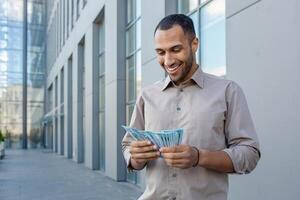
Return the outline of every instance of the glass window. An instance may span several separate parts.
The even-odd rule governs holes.
[[[141,48],[141,19],[139,19],[136,23],[136,49],[137,49]]]
[[[98,112],[99,120],[99,161],[100,170],[105,170],[105,31],[104,20],[101,20],[101,24],[97,24],[98,28],[97,40],[99,41],[98,49],[96,53],[98,54],[99,66],[99,73],[98,77],[99,83],[99,114]]]
[[[83,9],[87,3],[87,0],[83,0]]]
[[[65,28],[66,30],[65,21],[66,17],[64,16],[66,15],[65,12],[65,4],[66,6],[65,1],[67,0],[63,0],[62,3],[62,7],[61,5],[62,9],[62,17],[61,22],[62,20],[61,25],[62,23],[62,28],[63,32],[62,30],[63,46],[65,42],[65,32],[66,34]]]
[[[74,5],[74,0],[71,0],[71,28],[73,28],[74,24],[74,17],[75,19],[74,13],[74,9],[75,3]]]
[[[135,8],[134,2],[135,4],[135,0],[127,0],[127,23],[129,23],[134,19],[135,13],[134,6]]]
[[[100,146],[99,144],[100,162],[100,169],[104,171],[105,169],[105,112],[100,112],[99,115],[99,128],[100,126],[99,135],[99,142]]]
[[[85,50],[85,38],[83,38],[78,45],[78,63],[79,71],[81,72],[79,79],[81,85],[82,86],[78,87],[78,93],[81,94],[80,99],[79,97],[79,102],[82,102],[81,106],[80,103],[78,106],[80,106],[79,109],[79,116],[83,118],[82,119],[78,125],[78,128],[83,130],[82,133],[83,140],[82,141],[82,148],[80,148],[78,154],[82,156],[80,159],[84,162],[85,156],[84,158],[86,143],[85,139],[86,137],[86,105],[87,107],[86,98],[86,70],[85,55],[86,57]]]
[[[60,101],[61,99],[60,103],[63,104],[64,102],[64,68],[62,68],[61,71],[61,82],[60,80],[61,86],[61,90],[60,94],[61,96]]]
[[[178,9],[180,13],[182,13],[186,14],[195,9],[199,6],[199,0],[179,0],[178,3]]]
[[[55,95],[54,99],[55,97],[54,101],[55,99],[54,103],[55,109],[57,107],[58,103],[58,78],[56,75],[55,82]]]
[[[105,79],[103,75],[99,80],[99,98],[100,96],[99,101],[99,107],[100,111],[103,111],[105,108]]]
[[[80,0],[76,0],[76,19],[78,19],[80,15]]]
[[[178,0],[178,12],[186,14],[189,14],[194,23],[196,34],[200,41],[200,47],[196,54],[197,61],[205,72],[220,76],[224,76],[226,73],[225,46],[225,0],[214,0],[207,3],[207,0],[201,0],[201,5],[195,1],[190,1]],[[190,14],[193,7],[198,8]]]
[[[105,40],[104,33],[105,35],[104,28],[104,24],[102,24],[101,26],[100,24],[99,31],[99,37],[98,35],[99,39],[99,53],[100,55],[103,51],[104,53],[105,47]]]
[[[208,1],[209,0],[200,0],[201,5],[202,4]]]
[[[225,54],[225,0],[215,0],[205,6],[201,11],[201,36],[200,40],[201,50],[201,64],[203,71],[220,76],[224,76],[226,73],[226,66],[225,68],[226,63]]]
[[[128,59],[127,60],[127,101],[134,101],[136,97],[135,96],[135,73],[134,56],[132,56]]]
[[[67,1],[67,6],[66,4],[67,10],[67,15],[66,13],[67,17],[67,21],[66,19],[67,26],[66,29],[67,27],[67,38],[69,35],[69,31],[70,17],[70,1],[69,0],[65,0]]]
[[[135,49],[135,25],[132,25],[128,30],[126,33],[126,41],[127,51],[126,51],[127,53],[126,54],[127,56],[131,54]]]
[[[137,18],[141,16],[141,0],[136,0],[136,18]]]
[[[28,6],[28,23],[35,24],[45,24],[45,17],[44,13],[45,5],[44,3],[40,2],[29,1]]]
[[[105,58],[103,54],[101,54],[101,56],[99,58],[99,76],[103,75],[105,71]]]
[[[142,68],[141,63],[141,50],[139,50],[136,54],[136,92],[138,96],[140,94],[141,86],[142,77],[141,66]]]

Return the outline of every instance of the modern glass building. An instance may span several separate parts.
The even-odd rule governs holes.
[[[43,147],[83,165],[92,170],[99,170],[107,176],[117,181],[126,181],[143,189],[145,185],[144,172],[127,172],[121,149],[121,141],[125,133],[121,126],[129,124],[135,101],[143,87],[165,78],[166,75],[157,62],[154,49],[153,34],[156,25],[164,16],[175,13],[184,13],[193,19],[200,45],[197,55],[197,61],[205,72],[236,81],[245,92],[262,147],[262,160],[255,171],[249,177],[231,176],[229,199],[280,199],[299,196],[299,171],[297,167],[300,163],[296,158],[295,152],[300,140],[299,133],[299,105],[300,95],[296,83],[300,82],[299,75],[299,39],[300,31],[298,10],[300,9],[298,0],[291,0],[283,5],[269,0],[228,1],[224,0],[43,0],[27,0],[27,20],[24,20],[24,0],[0,0],[0,127],[7,135],[6,147],[22,148],[23,130],[23,101],[27,102],[27,125],[28,147]],[[23,98],[24,85],[24,51],[27,54],[26,99]],[[23,51],[24,37],[23,32],[27,26],[27,50]],[[277,162],[282,163],[289,172],[283,171]],[[282,186],[278,180],[289,182],[288,186]],[[284,192],[277,186],[288,188],[288,192]]]
[[[4,132],[7,138],[6,143],[6,147],[18,148],[22,147],[23,131],[23,102],[26,102],[27,118],[27,134],[29,147],[35,148],[42,145],[41,140],[43,136],[42,121],[44,110],[45,60],[46,57],[45,52],[46,42],[44,41],[46,28],[46,1],[42,0],[28,0],[25,8],[24,0],[1,0],[0,7],[0,100],[0,127]],[[23,54],[27,54],[27,60],[23,59]],[[23,47],[25,39],[27,44],[27,48]],[[26,78],[24,75],[24,66],[26,66]],[[27,29],[27,37],[23,34]],[[27,83],[23,88],[25,79]],[[23,12],[27,6],[27,12]]]

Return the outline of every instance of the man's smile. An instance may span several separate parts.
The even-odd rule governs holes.
[[[167,69],[168,74],[173,75],[174,75],[178,72],[182,65],[182,62],[181,64],[177,64],[172,66],[166,67],[166,71]]]

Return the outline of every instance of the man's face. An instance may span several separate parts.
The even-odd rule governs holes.
[[[173,27],[167,30],[157,30],[154,37],[155,41],[155,48],[157,55],[157,59],[160,64],[169,75],[170,77],[177,85],[189,79],[196,70],[197,69],[197,65],[195,61],[195,53],[198,47],[198,40],[196,37],[193,39],[189,38],[188,34],[185,34],[181,27],[178,25],[174,25]]]

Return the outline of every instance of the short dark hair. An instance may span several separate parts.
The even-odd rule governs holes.
[[[195,31],[193,22],[191,18],[183,14],[172,14],[163,18],[158,24],[155,29],[154,34],[155,36],[156,31],[159,30],[167,30],[171,28],[175,25],[179,25],[183,30],[185,34],[187,34],[193,38],[194,38],[196,34]]]

